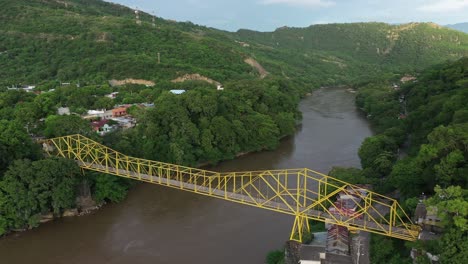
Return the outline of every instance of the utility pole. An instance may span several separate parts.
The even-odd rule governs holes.
[[[141,20],[140,20],[138,8],[133,12],[135,12],[136,22],[136,24],[141,25]]]
[[[158,60],[158,64],[160,64],[160,52],[158,52],[157,55]]]

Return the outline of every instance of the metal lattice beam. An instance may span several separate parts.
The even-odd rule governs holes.
[[[74,160],[84,169],[105,173],[166,186],[239,203],[294,216],[295,220],[290,237],[293,240],[302,241],[302,232],[309,229],[308,220],[311,219],[347,227],[353,230],[362,230],[400,239],[412,241],[417,239],[421,228],[413,224],[396,200],[331,177],[309,169],[293,169],[235,172],[222,173],[132,157],[125,155],[81,135],[71,135],[46,140],[43,145],[45,151],[51,155],[58,156]],[[352,205],[345,206],[336,202],[337,195],[348,196],[346,201]]]

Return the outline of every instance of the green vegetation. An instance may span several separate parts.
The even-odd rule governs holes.
[[[437,207],[439,211],[444,212],[441,215],[442,221],[445,226],[449,226],[453,227],[462,232],[468,231],[468,190],[463,188],[459,186],[451,186],[444,189],[437,185],[435,188],[435,195],[428,200],[428,204],[432,205]]]
[[[441,255],[440,263],[462,263],[466,253],[468,230],[467,226],[468,158],[467,144],[468,140],[468,81],[468,59],[464,58],[456,62],[435,66],[421,73],[417,81],[402,86],[401,90],[395,90],[387,83],[367,84],[359,88],[357,103],[368,115],[378,134],[365,140],[359,151],[363,168],[362,175],[382,192],[398,190],[405,205],[409,208],[415,208],[415,201],[422,193],[433,195],[426,203],[437,207],[445,231],[441,240],[431,243],[422,243],[414,247]],[[404,144],[407,154],[397,159],[399,146]],[[394,245],[388,254],[395,255],[391,252],[398,252],[402,245],[392,241]],[[372,254],[376,258],[386,255],[378,250],[378,246]],[[381,238],[373,238],[375,244],[384,243]]]
[[[273,251],[269,252],[266,258],[266,263],[269,264],[282,264],[284,263],[285,255],[284,250],[275,250],[277,251]]]
[[[441,62],[441,58],[448,59],[457,59],[467,54],[468,40],[468,35],[454,30],[447,29],[431,23],[415,23],[399,25],[390,25],[383,23],[353,23],[349,24],[337,24],[315,25],[305,28],[296,28],[284,27],[271,32],[258,32],[247,30],[240,30],[233,36],[237,39],[252,44],[259,58],[267,57],[265,64],[271,70],[281,74],[283,70],[289,76],[298,77],[311,74],[321,76],[330,84],[336,83],[341,84],[351,81],[360,82],[375,78],[384,80],[392,77],[392,73],[406,73],[421,70],[436,63]],[[287,65],[272,61],[272,58],[281,58]],[[291,71],[287,71],[292,67],[298,67]]]
[[[341,180],[344,181],[348,182],[352,184],[358,184],[366,182],[367,180],[362,173],[361,169],[353,168],[333,167],[331,171],[328,174],[328,175]]]
[[[156,19],[157,28],[152,27],[150,16],[146,14],[141,15],[142,25],[137,26],[132,9],[96,0],[82,1],[75,0],[64,2],[50,1],[10,1],[2,0],[1,5],[8,11],[1,15],[0,38],[0,50],[2,59],[0,63],[1,68],[0,79],[2,84],[9,85],[20,83],[40,83],[46,80],[50,81],[71,82],[102,84],[113,78],[122,79],[126,78],[145,79],[157,81],[173,79],[186,73],[198,73],[219,81],[236,78],[250,78],[251,67],[243,62],[243,55],[221,41],[208,36],[213,32],[220,32],[186,23],[174,23],[160,19]],[[156,61],[158,52],[161,58],[160,64]]]
[[[64,209],[70,208],[74,205],[76,185],[80,174],[79,168],[73,161],[62,159],[47,159],[38,161],[22,160],[16,160],[9,166],[0,183],[0,220],[3,225],[0,231],[6,232],[9,229],[18,229],[29,228],[37,226],[39,222],[41,213],[51,212],[58,214]]]
[[[404,247],[404,244],[397,240],[382,236],[373,234],[371,234],[371,241],[370,245],[371,253],[370,259],[371,263],[378,263],[401,264],[409,264],[413,263],[410,257],[409,258],[410,249]]]
[[[256,58],[270,73],[297,81],[302,84],[323,85],[343,84],[352,81],[367,80],[371,77],[385,78],[395,73],[411,72],[449,59],[454,60],[468,54],[468,35],[460,32],[428,23],[410,24],[394,26],[382,23],[363,23],[316,25],[305,28],[280,28],[273,32],[258,32],[246,30],[230,33],[187,23],[177,23],[157,18],[153,28],[151,15],[140,13],[141,25],[137,25],[132,9],[98,0],[72,0],[64,2],[50,0],[18,1],[0,0],[1,5],[8,11],[1,15],[0,36],[0,86],[23,83],[48,84],[59,82],[73,82],[83,84],[103,84],[109,80],[130,78],[150,80],[160,84],[186,74],[197,73],[220,82],[256,78],[259,74],[243,61],[247,58]],[[247,43],[246,47],[235,41]]]
[[[123,200],[126,196],[128,189],[130,185],[128,180],[117,177],[110,175],[95,173],[89,173],[94,182],[94,194],[93,198],[98,202],[101,202],[107,200],[113,202],[119,202]]]
[[[320,221],[309,220],[310,229],[312,233],[319,232],[323,232],[327,230],[325,226],[325,223]]]
[[[271,79],[264,81],[239,81],[226,84],[224,92],[220,92],[210,87],[194,89],[180,95],[176,95],[166,92],[162,93],[155,101],[157,107],[137,113],[140,124],[135,129],[123,132],[119,135],[109,135],[107,142],[121,151],[150,159],[194,166],[204,162],[216,163],[222,160],[231,159],[241,152],[259,151],[265,149],[272,149],[277,146],[281,137],[292,134],[295,130],[295,126],[300,114],[296,109],[299,99],[298,95],[301,90],[288,81]]]
[[[49,115],[55,112],[56,105],[60,104],[51,93],[36,95],[22,91],[0,92],[0,235],[13,230],[20,230],[34,227],[38,225],[42,215],[50,213],[59,216],[65,209],[74,208],[78,189],[86,180],[81,175],[78,165],[68,159],[44,158],[41,152],[41,146],[33,142],[30,133],[52,137],[80,133],[99,139],[92,131],[88,122],[75,115],[65,116]],[[91,178],[91,193],[96,201],[121,201],[125,196],[130,184],[128,180],[118,179],[104,175],[97,175]],[[44,121],[40,121],[45,117],[47,117]]]
[[[466,76],[467,59],[463,59],[456,62],[432,68],[422,73],[417,82],[405,85],[399,90],[390,89],[388,84],[381,83],[367,85],[359,88],[357,103],[368,115],[378,134],[365,140],[359,151],[363,168],[366,176],[373,176],[378,179],[385,179],[386,187],[399,189],[405,196],[410,197],[424,192],[429,193],[433,191],[436,184],[447,187],[453,185],[467,186],[466,169],[466,151],[465,146],[468,117],[466,117],[467,107],[466,102],[468,98]],[[406,142],[408,156],[397,161],[396,157],[398,148]],[[401,116],[404,112],[406,107],[408,114]]]

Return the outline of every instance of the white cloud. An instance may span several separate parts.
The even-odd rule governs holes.
[[[439,0],[435,1],[430,2],[432,3],[425,4],[417,8],[421,11],[435,13],[444,13],[449,12],[460,11],[463,9],[468,7],[468,0]]]
[[[281,4],[294,6],[313,7],[327,7],[335,5],[335,2],[328,0],[262,0],[261,3],[265,5]]]

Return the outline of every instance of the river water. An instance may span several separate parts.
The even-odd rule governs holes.
[[[0,263],[10,264],[19,263],[123,263],[162,263],[198,263],[215,264],[263,263],[267,252],[281,247],[288,238],[293,221],[293,217],[182,191],[149,184],[140,184],[131,190],[126,200],[122,203],[109,205],[90,215],[79,217],[66,218],[44,224],[31,231],[14,234],[0,240]],[[364,138],[371,135],[370,127],[354,106],[354,95],[339,88],[325,88],[316,91],[301,102],[300,109],[303,113],[303,122],[294,136],[284,139],[277,150],[250,154],[224,163],[209,169],[223,171],[233,171],[308,167],[314,170],[326,173],[334,166],[350,166],[359,167],[358,149]]]

